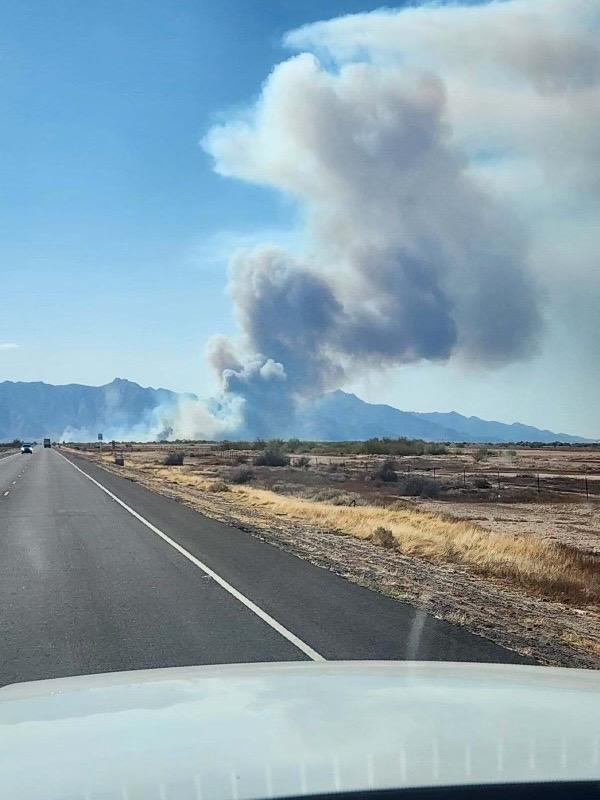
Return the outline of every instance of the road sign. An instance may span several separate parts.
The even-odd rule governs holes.
[[[98,441],[102,441],[103,439],[103,435],[102,433],[98,433]]]

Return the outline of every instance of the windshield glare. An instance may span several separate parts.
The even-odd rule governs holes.
[[[228,0],[224,2],[22,3],[5,4],[1,29],[2,309],[0,316],[0,747],[8,753],[2,794],[17,798],[84,796],[145,796],[158,785],[162,796],[191,797],[255,798],[446,785],[599,780],[597,671],[600,666],[600,324],[598,136],[600,15],[593,0],[492,0],[382,4],[371,0]],[[82,768],[74,768],[58,748],[62,730]],[[104,778],[91,756],[107,745]],[[36,769],[28,784],[24,730]]]

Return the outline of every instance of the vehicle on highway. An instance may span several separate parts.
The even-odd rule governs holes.
[[[586,670],[507,665],[419,662],[289,663],[186,667],[85,676],[11,685],[0,690],[0,793],[11,800],[54,799],[72,797],[204,798],[214,800],[339,796],[419,798],[425,800],[452,798],[568,798],[599,797],[600,673]]]
[[[43,443],[43,447],[46,448],[50,448],[51,446],[51,439],[49,438],[44,438]]]
[[[20,448],[22,454],[32,454],[33,450],[33,445],[29,443],[23,443]]]

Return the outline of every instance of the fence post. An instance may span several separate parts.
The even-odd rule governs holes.
[[[463,487],[466,487],[466,469],[467,468],[463,467]]]
[[[497,473],[497,477],[498,489],[502,488],[501,487],[500,480],[500,473],[498,469]]]
[[[538,495],[540,492],[540,477],[538,473],[537,475],[537,489]]]
[[[585,478],[585,484],[586,498],[589,499],[589,494],[588,479],[586,475]]]

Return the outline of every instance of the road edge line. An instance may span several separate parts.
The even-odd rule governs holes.
[[[99,482],[61,453],[54,449],[54,452],[99,488],[113,500],[156,535],[176,550],[202,571],[209,576],[224,589],[262,620],[311,659],[318,662],[327,661],[324,657],[285,627],[210,568],[173,539],[163,532]]]

